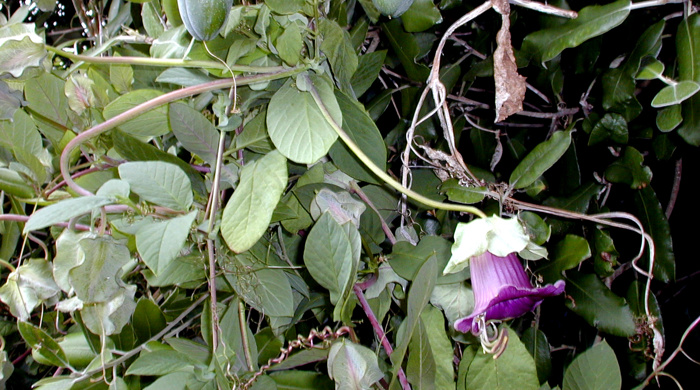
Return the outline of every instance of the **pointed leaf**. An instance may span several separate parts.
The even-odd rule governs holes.
[[[596,327],[602,331],[610,334],[625,337],[635,334],[635,324],[632,313],[624,299],[616,295],[594,274],[584,274],[576,272],[569,272],[566,279],[566,292],[572,299],[566,302],[567,306],[586,320],[592,326]]]
[[[248,164],[241,171],[239,184],[224,209],[222,217],[221,233],[230,249],[237,253],[245,252],[257,242],[267,229],[275,209],[287,184],[287,163],[285,157],[277,151],[273,151],[258,160]]]
[[[181,103],[171,103],[168,114],[170,127],[177,138],[185,149],[198,156],[211,165],[215,165],[219,140],[219,133],[211,122],[198,111],[188,105]]]
[[[370,389],[373,384],[385,376],[379,368],[376,354],[368,348],[358,344],[353,343],[345,338],[342,338],[331,346],[328,359],[328,374],[336,383],[336,390],[349,390]]]
[[[160,275],[162,271],[168,268],[170,262],[178,256],[185,243],[197,213],[192,212],[186,215],[162,221],[153,221],[140,227],[135,236],[137,249],[143,260],[155,275]]]
[[[387,151],[383,138],[376,125],[359,102],[340,91],[336,91],[335,95],[342,113],[343,120],[342,127],[350,137],[370,159],[379,169],[386,170]],[[357,180],[373,183],[378,183],[374,175],[349,149],[344,142],[337,140],[330,149],[329,153],[335,164],[343,171]]]
[[[579,11],[577,18],[568,21],[564,24],[535,32],[524,38],[523,48],[533,54],[536,60],[540,62],[545,62],[550,60],[566,49],[576,47],[587,40],[602,34],[621,24],[630,13],[630,0],[619,0],[609,4],[588,6]]]
[[[536,272],[542,276],[547,283],[552,283],[562,278],[562,272],[576,267],[585,260],[591,257],[592,253],[588,242],[585,238],[575,235],[569,234],[562,240],[558,242],[552,251],[550,258],[541,268],[538,268]]]
[[[354,281],[355,276],[351,274],[353,267],[353,249],[348,235],[329,213],[324,213],[311,230],[307,238],[304,250],[304,261],[310,274],[320,285],[329,290],[331,301],[334,305],[339,302],[351,281]]]
[[[194,369],[193,363],[185,354],[172,350],[158,350],[142,354],[128,368],[126,375],[160,376],[174,372],[183,371],[187,372]]]
[[[477,353],[469,367],[466,378],[466,390],[504,390],[508,389],[517,390],[538,390],[539,386],[535,364],[527,350],[514,331],[506,327],[509,336],[507,348],[498,359],[494,359],[492,354]]]
[[[67,199],[41,209],[31,215],[23,230],[24,233],[45,228],[71,219],[93,211],[98,208],[109,204],[114,203],[114,199],[95,196],[86,197]]]
[[[137,137],[146,137],[157,136],[166,134],[171,130],[168,126],[168,106],[162,106],[157,108],[153,109],[125,122],[118,126],[120,130]],[[110,119],[126,111],[163,94],[159,91],[146,89],[140,89],[125,94],[119,97],[110,103],[105,107],[103,112],[105,119]]]
[[[138,339],[139,343],[144,343],[157,334],[167,326],[166,318],[160,308],[152,301],[146,297],[142,297],[138,301],[134,312],[132,324],[135,333]]]
[[[428,303],[436,283],[438,270],[435,258],[431,256],[420,269],[410,288],[407,303],[407,315],[402,324],[403,330],[403,335],[390,357],[394,365],[393,372],[395,382],[396,374],[404,359],[408,346],[420,319],[421,314]]]
[[[191,205],[193,201],[191,184],[189,179],[183,171],[177,166],[169,163],[158,161],[148,161],[144,162],[130,162],[120,165],[118,169],[120,177],[129,183],[133,192],[137,194],[144,200],[158,205],[176,210],[187,211]]]
[[[102,236],[104,237],[84,238],[79,241],[80,247],[85,254],[83,263],[69,270],[70,282],[79,298],[86,303],[107,302],[118,292],[122,284],[120,279],[121,267],[127,263],[131,257],[127,247],[110,236]]]
[[[515,189],[519,189],[524,188],[535,182],[541,175],[555,164],[564,154],[570,145],[572,129],[565,131],[558,131],[553,134],[550,139],[539,144],[521,161],[511,174],[509,182],[511,187]]]
[[[620,368],[615,354],[612,348],[608,345],[607,341],[603,340],[604,341],[594,346],[578,356],[568,367],[564,376],[563,385],[563,390],[613,390],[621,388],[622,382]]]
[[[549,377],[552,367],[550,348],[546,335],[540,330],[533,327],[534,328],[529,328],[525,331],[521,340],[528,351],[533,358],[537,369],[537,373],[540,383],[544,383]]]
[[[409,345],[409,355],[406,372],[409,382],[418,389],[454,389],[453,348],[451,343],[444,331],[445,327],[443,315],[438,309],[428,305],[421,315],[421,319]]]
[[[640,219],[646,232],[652,237],[655,245],[655,262],[653,271],[654,277],[664,282],[669,282],[675,280],[676,268],[672,237],[669,223],[664,213],[661,205],[652,187],[646,187],[635,193],[634,202],[638,211],[636,214]],[[643,260],[648,264],[648,259]]]
[[[309,92],[299,91],[290,80],[274,94],[269,104],[267,112],[267,124],[270,137],[275,146],[284,156],[297,163],[308,164],[313,163],[326,154],[337,137],[336,133],[326,121],[320,109]],[[313,82],[321,97],[324,104],[338,125],[342,123],[342,115],[331,85],[325,79],[318,77],[313,77]]]
[[[53,338],[40,328],[28,322],[20,321],[18,324],[18,329],[20,333],[29,346],[36,350],[54,365],[61,367],[67,367],[67,358],[62,348]]]
[[[669,106],[681,103],[682,102],[694,95],[700,90],[700,84],[694,81],[684,80],[672,85],[667,86],[657,93],[651,102],[651,106],[657,108]]]

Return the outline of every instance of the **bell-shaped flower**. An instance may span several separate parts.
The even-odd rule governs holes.
[[[565,285],[563,280],[541,287],[533,287],[515,252],[502,257],[487,252],[471,257],[470,265],[472,290],[475,298],[475,306],[473,312],[467,317],[457,320],[454,325],[455,329],[464,333],[471,332],[476,335],[482,334],[486,325],[491,321],[512,319],[520,316],[536,308],[545,297],[558,295],[563,292]]]

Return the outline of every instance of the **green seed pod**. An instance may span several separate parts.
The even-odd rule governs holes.
[[[216,37],[224,25],[233,4],[233,0],[178,0],[178,7],[181,18],[189,33],[196,39],[203,41],[209,41]]]
[[[413,4],[414,0],[372,0],[376,8],[383,14],[392,17],[398,17],[409,9],[412,4]]]

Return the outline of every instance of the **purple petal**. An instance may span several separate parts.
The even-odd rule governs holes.
[[[487,252],[483,255],[471,258],[472,286],[475,297],[475,308],[471,315],[456,321],[454,328],[465,333],[470,331],[476,335],[480,332],[479,326],[475,318],[480,315],[484,315],[485,321],[494,320],[504,320],[518,317],[532,310],[540,304],[545,297],[558,295],[563,292],[565,285],[564,281],[560,280],[553,284],[540,287],[533,287],[529,281],[522,266],[514,253],[504,257],[498,257]]]

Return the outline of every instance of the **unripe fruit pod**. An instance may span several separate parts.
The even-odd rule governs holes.
[[[233,4],[233,0],[178,0],[178,5],[180,16],[188,32],[196,39],[203,41],[209,41],[216,37],[224,25]]]
[[[376,8],[384,15],[392,17],[398,17],[409,9],[412,4],[413,4],[414,0],[372,0]]]

